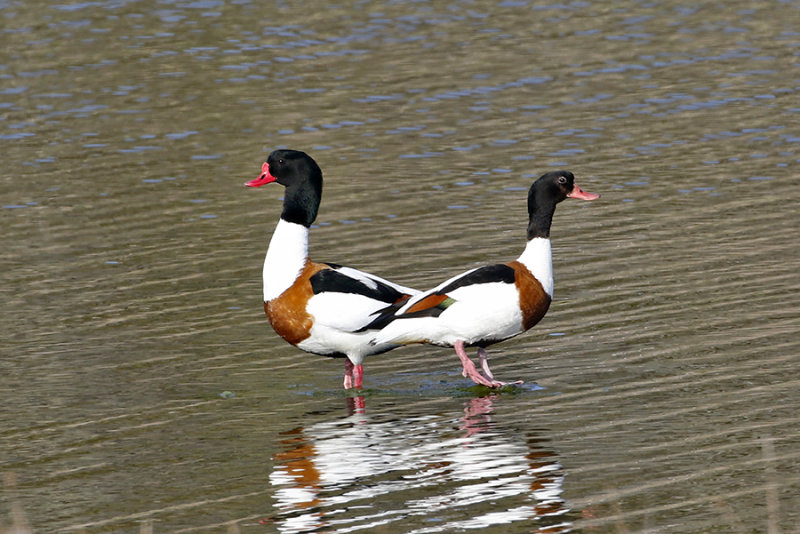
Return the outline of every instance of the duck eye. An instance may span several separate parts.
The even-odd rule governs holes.
[[[284,162],[284,160],[283,159],[279,159],[278,162],[279,164],[283,164]]]
[[[567,180],[565,176],[560,176],[558,179],[558,183],[561,184],[566,184],[567,182]]]

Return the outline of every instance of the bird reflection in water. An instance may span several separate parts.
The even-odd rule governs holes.
[[[348,417],[297,428],[283,433],[270,481],[274,488],[276,514],[268,520],[283,533],[332,532],[384,527],[411,532],[443,532],[503,525],[513,526],[516,532],[561,533],[572,529],[561,494],[564,473],[554,453],[543,445],[544,440],[498,424],[493,411],[503,396],[493,394],[464,401],[462,410],[397,417],[393,410],[368,415],[363,397],[348,397]]]

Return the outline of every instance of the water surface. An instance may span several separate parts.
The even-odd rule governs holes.
[[[220,532],[455,532],[479,529],[483,532],[792,532],[800,522],[800,460],[797,235],[800,14],[794,2],[695,4],[676,2],[342,2],[207,2],[0,2],[4,54],[0,60],[0,107],[3,330],[0,429],[6,485],[1,513],[7,525],[12,503],[19,504],[34,532]],[[280,213],[281,188],[244,189],[270,151],[280,146],[306,150],[320,163],[327,178],[322,208],[311,238],[313,258],[350,265],[423,289],[481,262],[513,260],[524,247],[525,191],[538,175],[557,168],[573,170],[583,188],[603,195],[596,203],[562,202],[552,225],[557,296],[546,318],[530,332],[490,350],[498,378],[526,380],[525,387],[494,393],[469,385],[450,349],[411,346],[367,361],[364,396],[355,399],[341,391],[341,362],[305,355],[277,338],[262,317],[260,271],[268,238]]]

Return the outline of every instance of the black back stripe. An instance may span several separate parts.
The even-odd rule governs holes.
[[[453,281],[437,291],[438,294],[447,294],[461,287],[485,283],[496,283],[496,282],[513,284],[515,281],[515,272],[513,268],[504,264],[495,264],[481,267]]]
[[[310,277],[310,281],[313,293],[318,294],[326,292],[333,292],[355,294],[360,295],[390,304],[394,303],[404,295],[392,287],[378,280],[373,280],[377,287],[369,287],[363,282],[333,269],[323,269]]]

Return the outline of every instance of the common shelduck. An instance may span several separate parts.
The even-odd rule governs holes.
[[[594,200],[600,195],[586,192],[575,184],[574,175],[567,171],[554,171],[543,175],[531,185],[528,195],[529,223],[527,229],[527,244],[523,252],[515,261],[478,267],[449,279],[430,290],[412,297],[394,313],[377,318],[370,328],[383,328],[374,338],[376,345],[426,343],[454,348],[462,363],[462,374],[478,384],[494,388],[522,381],[508,383],[495,380],[488,364],[486,346],[508,339],[528,330],[541,320],[546,313],[553,297],[552,249],[549,237],[552,219],[557,204],[567,198]],[[466,346],[476,346],[482,370],[478,370],[465,351]]]
[[[275,182],[286,187],[281,216],[270,241],[263,268],[263,296],[265,313],[274,330],[286,341],[304,351],[330,357],[345,357],[344,388],[362,388],[364,357],[383,352],[398,346],[391,343],[369,343],[377,331],[365,328],[381,314],[395,309],[417,291],[355,269],[331,263],[313,263],[308,256],[309,229],[316,218],[321,199],[323,180],[321,169],[313,159],[304,152],[293,150],[276,150],[269,155],[258,178],[244,183],[251,188]]]

